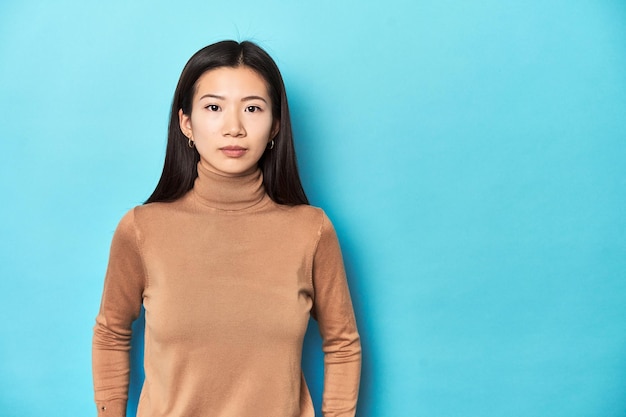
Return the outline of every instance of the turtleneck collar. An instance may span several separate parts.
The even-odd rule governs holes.
[[[263,183],[263,177],[260,169],[256,169],[252,173],[234,177],[225,176],[217,174],[205,168],[199,161],[197,166],[198,176],[194,183],[193,192],[204,204],[215,209],[231,211],[241,210],[252,207],[262,201],[266,195]]]

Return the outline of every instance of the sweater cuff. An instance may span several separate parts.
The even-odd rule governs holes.
[[[127,399],[117,399],[115,400],[98,402],[96,403],[97,409],[97,417],[126,417]]]

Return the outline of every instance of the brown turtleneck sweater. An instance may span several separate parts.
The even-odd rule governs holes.
[[[139,403],[137,417],[309,417],[314,415],[311,398],[301,373],[302,344],[310,314],[318,321],[325,355],[323,413],[325,417],[354,416],[360,376],[361,348],[338,242],[332,225],[322,210],[307,205],[283,206],[275,203],[265,194],[260,171],[234,178],[218,176],[198,165],[199,175],[192,190],[173,203],[154,203],[136,207],[125,215],[114,234],[101,304],[94,331],[93,346],[93,373],[98,416],[125,417],[128,388],[131,325],[144,305],[146,321],[144,362],[145,380]]]

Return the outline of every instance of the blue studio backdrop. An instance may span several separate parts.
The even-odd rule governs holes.
[[[458,0],[320,1],[60,1],[5,0],[0,3],[0,399],[0,415],[7,417],[95,416],[91,375],[91,333],[98,309],[112,232],[125,211],[147,199],[157,182],[163,162],[170,101],[183,64],[199,48],[220,39],[254,40],[271,52],[283,72],[290,100],[302,178],[313,205],[323,206],[334,222],[342,244],[363,342],[364,362],[358,417],[501,417],[530,416],[575,417],[626,416],[626,4],[623,0],[464,1]],[[313,324],[306,339],[304,367],[319,411],[323,372],[318,334]],[[134,341],[134,364],[129,417],[133,415],[141,380],[141,337]]]

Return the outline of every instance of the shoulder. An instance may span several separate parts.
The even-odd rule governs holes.
[[[171,213],[173,203],[148,203],[150,204],[139,205],[132,208],[123,215],[117,226],[115,234],[125,236],[135,235],[150,225],[159,223],[159,219],[165,218],[168,216],[168,212]]]
[[[325,235],[335,236],[335,230],[332,222],[326,212],[321,208],[309,205],[299,205],[295,206],[278,206],[284,216],[290,219],[292,229],[299,226],[315,234],[318,240]]]
[[[185,212],[183,207],[184,205],[180,199],[172,202],[155,202],[137,206],[130,210],[126,215],[133,219],[137,227],[141,229],[154,227],[166,223],[168,219],[175,218],[178,213]]]
[[[179,200],[176,200],[172,202],[155,202],[139,205],[130,210],[136,214],[133,214],[139,218],[165,215],[173,210],[176,210],[178,205],[180,205]]]
[[[126,212],[121,219],[118,224],[115,233],[117,235],[127,235],[134,232],[135,228],[135,216],[136,218],[135,212],[136,206]]]
[[[278,205],[278,209],[281,215],[293,222],[318,228],[322,227],[324,223],[330,222],[324,210],[318,207],[303,204],[294,206]]]
[[[118,223],[112,238],[111,249],[111,253],[124,252],[136,247],[137,243],[137,234],[136,216],[135,207],[126,212]]]

